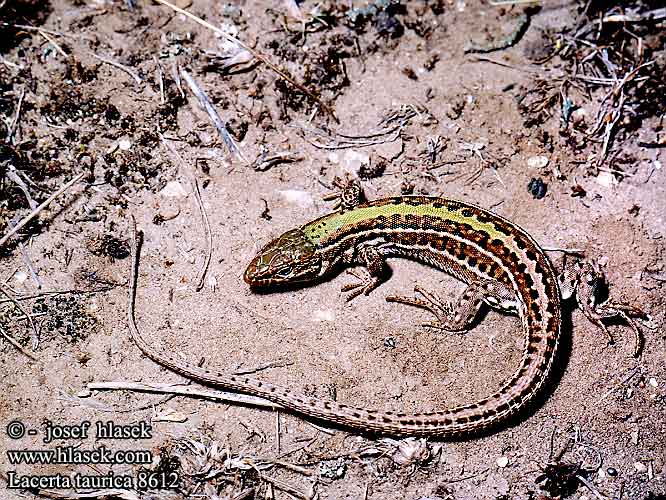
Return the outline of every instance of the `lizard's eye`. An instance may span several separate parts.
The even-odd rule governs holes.
[[[289,278],[292,273],[292,272],[290,267],[286,267],[281,269],[276,272],[276,277],[285,279]]]

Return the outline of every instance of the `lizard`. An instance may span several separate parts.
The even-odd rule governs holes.
[[[343,287],[350,300],[370,293],[387,279],[387,258],[399,257],[415,260],[450,274],[468,285],[456,304],[442,301],[437,294],[417,285],[414,290],[422,297],[388,296],[385,300],[428,310],[436,319],[423,324],[442,331],[464,333],[472,327],[480,309],[484,306],[519,316],[525,338],[522,360],[512,377],[493,393],[474,402],[442,410],[413,414],[362,408],[309,396],[256,379],[228,374],[191,364],[159,352],[148,344],[137,329],[134,316],[138,259],[135,227],[135,238],[128,317],[133,340],[147,356],[165,367],[199,382],[261,397],[306,416],[356,431],[375,434],[456,439],[494,430],[522,410],[544,390],[556,358],[561,334],[561,300],[575,297],[585,316],[612,338],[603,322],[606,318],[621,317],[631,326],[635,336],[635,357],[640,349],[640,333],[632,317],[647,318],[647,314],[637,306],[608,300],[601,302],[596,299],[597,289],[604,280],[602,269],[588,262],[567,264],[559,276],[544,251],[525,230],[505,218],[475,205],[440,197],[400,196],[364,202],[362,189],[356,181],[337,178],[334,183],[341,191],[327,199],[337,199],[336,210],[281,235],[264,246],[247,266],[243,279],[254,289],[317,282],[336,273],[341,266],[361,265],[366,271],[349,270],[358,280]]]

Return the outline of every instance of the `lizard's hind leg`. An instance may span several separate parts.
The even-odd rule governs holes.
[[[387,301],[409,305],[427,310],[435,316],[436,320],[422,323],[423,326],[431,327],[454,333],[465,333],[472,327],[481,307],[484,303],[494,308],[515,313],[517,308],[517,300],[506,300],[515,294],[502,284],[489,281],[474,281],[468,285],[455,305],[451,302],[442,300],[437,294],[416,285],[414,290],[424,298],[397,296],[386,296]]]
[[[577,303],[585,317],[607,335],[609,343],[613,343],[614,339],[603,320],[619,317],[623,319],[631,329],[634,336],[634,357],[639,354],[642,344],[642,337],[639,329],[633,318],[649,319],[649,315],[639,307],[629,304],[608,299],[603,301],[598,300],[598,290],[606,285],[605,276],[600,266],[595,263],[575,261],[570,263],[566,262],[560,277],[560,286],[563,299],[567,299],[575,294]]]

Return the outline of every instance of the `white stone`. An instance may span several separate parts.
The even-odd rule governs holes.
[[[188,196],[188,193],[179,181],[169,181],[166,185],[160,192],[161,195],[167,197],[184,198]]]
[[[533,156],[528,159],[527,161],[528,167],[533,168],[543,168],[547,166],[549,162],[549,161],[548,157],[541,155],[536,155],[538,156]]]
[[[582,122],[585,118],[587,114],[587,111],[583,108],[579,108],[571,112],[571,120],[575,123],[577,124]]]
[[[504,456],[502,456],[498,458],[496,462],[498,467],[503,468],[507,467],[509,463],[509,461],[508,457]]]
[[[596,178],[597,183],[604,187],[610,187],[614,186],[618,184],[618,182],[614,175],[611,172],[601,171]]]
[[[19,271],[15,273],[14,278],[17,284],[21,284],[25,282],[28,278],[28,274],[22,271]]]
[[[216,291],[218,284],[218,282],[216,276],[212,274],[208,276],[207,280],[207,284],[210,290],[212,291]]]

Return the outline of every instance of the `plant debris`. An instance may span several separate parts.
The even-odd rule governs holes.
[[[85,295],[56,295],[37,298],[32,308],[32,313],[43,315],[44,318],[40,325],[41,337],[46,340],[59,336],[71,343],[77,343],[85,339],[98,328],[98,319],[90,313],[85,301]]]
[[[560,134],[565,144],[575,156],[594,154],[588,165],[594,169],[620,161],[623,148],[627,141],[636,142],[636,132],[666,108],[666,64],[663,59],[664,31],[660,16],[651,15],[659,2],[640,1],[622,3],[588,2],[580,9],[577,23],[557,32],[543,33],[551,41],[540,62],[545,73],[537,73],[533,87],[519,95],[519,109],[525,117],[525,127],[532,127],[554,117],[561,121]]]

